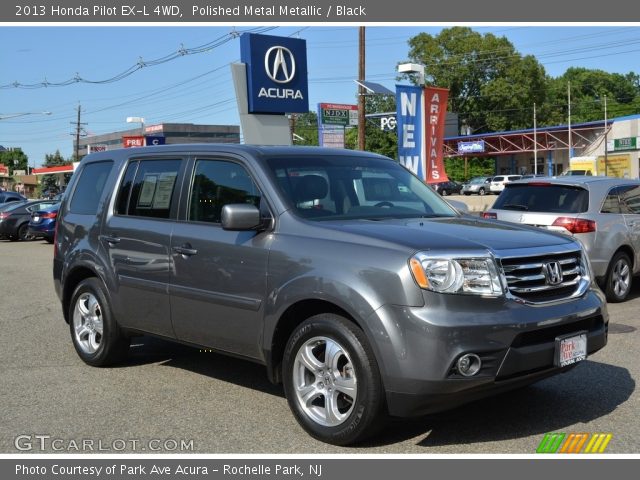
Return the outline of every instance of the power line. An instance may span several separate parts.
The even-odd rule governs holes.
[[[196,47],[188,48],[182,46],[176,51],[159,58],[145,61],[140,57],[137,63],[131,66],[125,70],[109,78],[100,80],[92,80],[81,77],[78,72],[74,77],[60,82],[50,82],[46,79],[41,82],[30,84],[21,83],[17,81],[4,85],[0,85],[0,89],[9,89],[13,88],[30,89],[35,89],[53,87],[62,87],[80,83],[93,84],[105,84],[117,82],[126,78],[142,68],[160,65],[184,56],[198,54],[210,51],[223,45],[236,38],[243,33],[264,33],[279,27],[264,27],[238,31],[234,30],[210,42]]]

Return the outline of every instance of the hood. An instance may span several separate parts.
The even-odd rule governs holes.
[[[370,239],[402,245],[413,250],[468,250],[487,249],[495,251],[532,248],[549,247],[561,245],[567,246],[574,242],[565,236],[544,231],[537,228],[496,221],[487,220],[465,216],[461,217],[430,219],[410,219],[364,220],[345,222],[321,222],[324,227],[340,232],[353,234]]]

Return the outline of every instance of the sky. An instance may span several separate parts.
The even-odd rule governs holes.
[[[139,125],[126,124],[126,117],[144,116],[146,125],[162,123],[239,124],[229,64],[240,59],[240,46],[236,33],[261,27],[157,26],[19,26],[0,26],[0,144],[6,148],[20,147],[28,155],[30,166],[41,166],[45,156],[59,150],[65,158],[71,158],[77,109],[81,105],[81,121],[87,134],[98,134],[130,129]],[[482,34],[490,32],[507,37],[521,54],[535,54],[550,76],[558,76],[571,66],[602,69],[609,72],[626,73],[639,70],[637,59],[640,51],[640,26],[499,26],[471,27]],[[355,104],[358,55],[358,26],[287,26],[270,28],[265,34],[303,38],[307,40],[310,109],[315,110],[318,102]],[[366,27],[366,78],[393,89],[396,82],[396,64],[408,58],[408,39],[422,31],[434,35],[446,27],[420,26],[370,27]],[[77,77],[95,82],[90,84],[72,81],[69,86],[34,88],[6,87],[17,82],[21,84],[61,83]],[[149,63],[180,51],[187,51],[214,42],[220,46],[153,65]],[[103,83],[139,64],[146,66],[117,81]]]

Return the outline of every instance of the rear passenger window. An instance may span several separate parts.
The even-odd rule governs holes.
[[[618,195],[621,189],[617,188],[613,188],[608,194],[604,201],[602,206],[601,213],[620,214],[622,212]]]
[[[96,215],[98,211],[98,205],[103,193],[106,182],[113,166],[113,161],[104,161],[106,162],[91,163],[85,166],[82,170],[77,185],[74,190],[70,203],[69,210],[72,213],[79,214]]]
[[[626,207],[627,211],[624,213],[640,214],[640,186],[624,186],[621,195],[622,201]]]
[[[227,204],[244,203],[251,204],[259,208],[261,195],[257,187],[247,172],[241,165],[231,162],[219,160],[197,160],[191,190],[188,219],[192,221],[220,223],[222,207]]]
[[[166,160],[139,160],[134,179],[131,183],[133,164],[129,165],[118,194],[116,209],[120,213],[125,211],[129,215],[134,216],[160,218],[166,219],[170,217],[170,210],[174,195],[177,177],[182,161],[178,159],[170,159]],[[124,204],[128,205],[125,210]],[[124,200],[128,196],[128,201]]]

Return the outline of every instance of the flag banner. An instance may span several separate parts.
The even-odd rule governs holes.
[[[427,170],[426,170],[423,134],[424,105],[423,96],[423,90],[421,87],[402,85],[396,85],[397,133],[398,131],[398,160],[402,165],[425,182]]]
[[[449,181],[444,168],[443,149],[443,143],[448,97],[448,89],[433,87],[425,87],[424,92],[425,108],[426,114],[424,143],[426,144],[426,183],[433,183]]]

